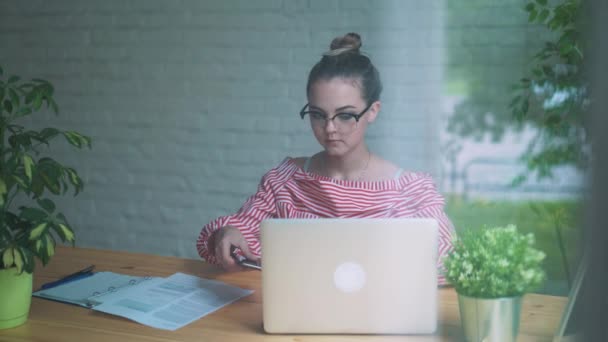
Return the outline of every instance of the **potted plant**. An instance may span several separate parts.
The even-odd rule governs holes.
[[[45,80],[35,79],[23,83],[18,76],[12,76],[5,79],[3,70],[0,66],[0,267],[0,329],[13,327],[24,323],[28,317],[32,288],[32,276],[37,258],[45,266],[54,254],[57,239],[74,244],[74,233],[65,216],[57,210],[54,201],[46,195],[64,195],[71,187],[77,195],[83,189],[83,183],[75,169],[65,166],[48,156],[49,141],[61,136],[71,145],[78,148],[91,147],[91,139],[77,132],[60,130],[55,128],[45,128],[38,131],[29,129],[19,124],[23,118],[41,110],[50,109],[58,115],[58,107],[53,98],[53,86]]]
[[[470,341],[514,341],[518,335],[522,296],[535,289],[543,282],[545,275],[541,264],[546,255],[534,247],[534,235],[520,233],[514,225],[503,227],[464,231],[456,238],[453,249],[449,252],[444,261],[446,279],[454,286],[458,296],[460,315],[465,337]]]

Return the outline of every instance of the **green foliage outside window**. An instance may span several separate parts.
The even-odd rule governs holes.
[[[456,109],[449,122],[448,131],[462,137],[470,137],[478,139],[489,133],[494,141],[499,141],[509,129],[520,131],[526,127],[533,127],[535,134],[521,158],[525,163],[529,172],[519,175],[514,181],[515,185],[522,183],[531,174],[536,174],[538,178],[549,178],[557,166],[573,166],[581,170],[586,170],[589,163],[590,148],[589,144],[590,138],[586,123],[591,96],[584,68],[585,50],[581,16],[583,0],[564,0],[553,5],[544,0],[535,0],[527,3],[521,14],[527,13],[527,19],[530,24],[542,25],[541,35],[549,38],[533,57],[530,69],[524,72],[519,82],[510,89],[498,90],[492,82],[493,77],[486,76],[477,87],[473,84],[473,94]],[[490,99],[499,97],[506,99],[503,103],[508,110],[503,110]]]
[[[527,4],[525,9],[529,14],[529,22],[542,24],[557,35],[556,39],[545,43],[544,47],[534,56],[534,65],[530,73],[515,86],[515,94],[509,106],[513,115],[519,123],[526,123],[538,128],[538,132],[531,142],[523,156],[529,170],[537,172],[539,177],[550,177],[555,166],[570,165],[582,170],[587,169],[590,157],[589,140],[589,131],[586,126],[590,102],[590,94],[583,63],[585,46],[580,18],[582,0],[567,0],[553,7],[547,4],[547,0],[537,0]],[[524,175],[518,181],[525,180]]]

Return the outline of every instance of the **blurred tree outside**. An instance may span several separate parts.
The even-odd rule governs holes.
[[[586,22],[580,18],[582,0],[564,0],[552,7],[547,4],[547,0],[536,0],[527,4],[525,8],[529,15],[529,21],[543,25],[556,35],[555,39],[545,42],[544,46],[534,57],[532,69],[515,87],[515,94],[509,106],[514,116],[519,124],[529,124],[537,128],[537,134],[530,143],[522,158],[527,164],[528,170],[536,172],[539,177],[551,177],[553,168],[562,165],[572,165],[583,171],[588,168],[590,155],[589,136],[587,126],[590,98],[588,82],[584,68],[584,55],[585,45],[581,26]]]
[[[453,110],[447,122],[447,139],[444,143],[444,157],[453,164],[462,151],[463,142],[469,140],[477,141],[490,140],[498,145],[510,132],[529,132],[527,146],[518,157],[524,169],[505,181],[514,190],[533,177],[540,180],[554,177],[554,171],[564,166],[571,167],[583,174],[587,168],[590,153],[588,132],[585,126],[590,99],[583,66],[585,44],[582,39],[581,0],[492,1],[475,0],[463,2],[447,2],[447,95],[458,100],[453,102]],[[491,225],[518,224],[523,230],[534,233],[540,246],[547,254],[548,284],[542,292],[566,295],[578,255],[578,242],[580,238],[580,199],[531,200],[524,197],[515,203],[503,200],[480,199],[464,202],[457,196],[449,196],[447,211],[458,229],[476,229]]]
[[[506,29],[498,30],[496,37],[488,38],[493,31],[490,26],[481,26],[485,31],[487,46],[464,49],[458,47],[449,49],[448,60],[461,61],[463,51],[471,55],[471,64],[454,68],[455,64],[449,64],[448,79],[451,83],[464,79],[466,84],[466,99],[458,104],[448,123],[448,131],[460,137],[479,140],[488,135],[495,141],[500,141],[508,130],[519,131],[525,128],[531,128],[534,134],[521,158],[529,171],[513,180],[515,185],[522,183],[530,175],[534,174],[539,178],[551,177],[554,168],[565,165],[573,166],[582,171],[587,169],[590,153],[588,131],[585,126],[590,100],[584,69],[584,45],[580,25],[585,22],[580,19],[581,0],[562,0],[554,5],[548,4],[546,0],[532,0],[524,6],[519,3],[512,9],[518,9],[520,13],[503,13],[487,19],[501,21],[498,16],[513,15],[523,21],[520,29],[512,29],[518,34],[509,37]],[[457,2],[449,2],[448,18],[455,22],[467,17],[463,12],[470,9]],[[460,32],[448,31],[448,37],[454,37],[456,42],[466,41],[466,30]],[[536,52],[527,63],[531,51]],[[500,64],[500,69],[491,67]]]

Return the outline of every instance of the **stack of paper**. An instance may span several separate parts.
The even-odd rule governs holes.
[[[181,273],[177,273],[168,278],[150,277],[137,277],[109,272],[98,272],[92,276],[45,290],[34,292],[33,296],[70,303],[90,308],[94,310],[124,317],[152,327],[169,330],[175,330],[254,292],[220,282]]]

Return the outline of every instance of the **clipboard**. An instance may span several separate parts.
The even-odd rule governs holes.
[[[32,296],[45,299],[91,308],[103,303],[103,296],[109,293],[119,292],[122,288],[135,286],[147,280],[153,279],[153,277],[142,277],[120,274],[112,272],[97,272],[90,276],[53,287],[47,289],[43,289],[32,293]]]

